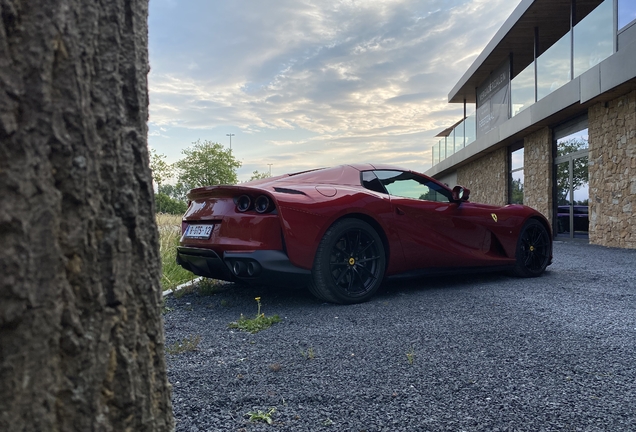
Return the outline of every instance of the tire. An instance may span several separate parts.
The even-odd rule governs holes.
[[[318,298],[328,302],[342,304],[351,304],[364,302],[370,299],[378,289],[382,282],[385,270],[386,260],[383,244],[379,234],[367,223],[357,219],[343,219],[333,224],[324,235],[318,247],[312,271],[312,280],[309,286],[310,291]]]
[[[526,222],[521,231],[517,242],[516,255],[516,265],[513,272],[516,276],[528,278],[540,276],[544,272],[550,261],[551,249],[551,239],[544,225],[535,219],[531,219]]]

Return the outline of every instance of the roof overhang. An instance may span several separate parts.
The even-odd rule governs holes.
[[[539,55],[566,34],[570,30],[571,8],[572,0],[523,0],[506,21],[449,94],[448,99],[450,103],[476,103],[476,89],[507,59],[511,57],[512,69],[512,79],[534,60],[534,49],[535,27],[538,32],[538,41]],[[600,0],[576,0],[576,6],[577,22],[583,18],[604,1]]]

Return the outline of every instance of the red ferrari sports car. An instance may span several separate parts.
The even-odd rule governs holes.
[[[493,206],[468,202],[469,190],[457,185],[452,189],[422,174],[388,165],[357,164],[340,166],[274,177],[233,186],[209,186],[191,190],[188,195],[190,203],[182,222],[182,234],[176,260],[180,265],[198,275],[222,280],[264,284],[306,284],[315,296],[328,302],[348,304],[366,301],[374,294],[386,276],[428,273],[509,269],[522,278],[541,275],[552,260],[552,235],[548,222],[539,212],[522,205]]]

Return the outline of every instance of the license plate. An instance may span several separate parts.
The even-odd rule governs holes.
[[[184,238],[197,239],[208,239],[212,231],[214,225],[210,224],[204,224],[199,225],[190,225],[188,226],[184,235]]]

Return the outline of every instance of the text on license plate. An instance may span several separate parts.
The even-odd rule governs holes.
[[[212,231],[214,225],[210,224],[204,224],[198,225],[190,225],[188,226],[184,235],[184,238],[205,239],[209,238]]]

